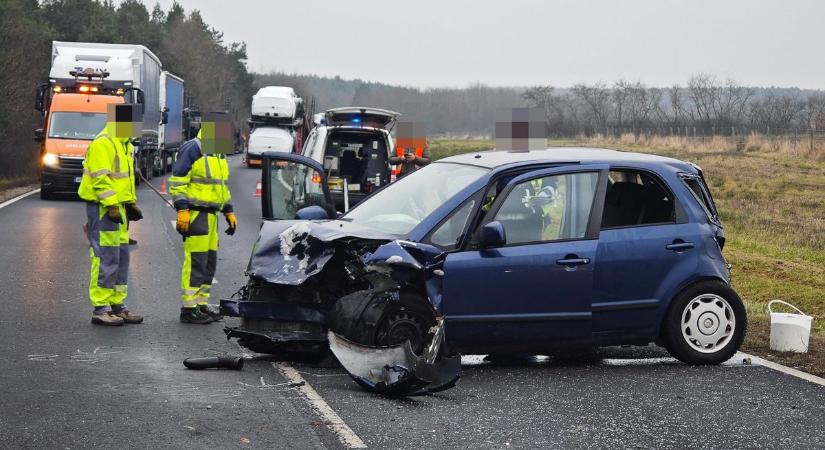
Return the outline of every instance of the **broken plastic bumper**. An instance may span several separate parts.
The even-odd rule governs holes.
[[[243,325],[238,327],[224,327],[227,338],[239,338],[244,346],[251,348],[260,353],[324,353],[327,348],[327,338],[323,327],[324,314],[318,310],[284,302],[263,302],[228,300],[221,300],[220,305],[221,313],[228,317],[243,317]]]
[[[393,397],[423,395],[428,393],[441,391],[454,387],[460,376],[461,363],[460,355],[441,358],[433,362],[426,356],[416,356],[412,350],[408,341],[399,346],[387,347],[373,347],[361,345],[348,340],[330,331],[328,335],[330,349],[344,368],[355,381],[364,388],[382,395]]]

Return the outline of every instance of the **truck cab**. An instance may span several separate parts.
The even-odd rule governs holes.
[[[44,128],[35,131],[35,139],[40,142],[40,153],[39,164],[41,184],[41,198],[48,199],[57,193],[76,193],[82,177],[83,163],[89,144],[105,126],[107,118],[107,108],[109,104],[124,103],[123,97],[115,95],[97,95],[86,93],[54,93],[45,112]]]

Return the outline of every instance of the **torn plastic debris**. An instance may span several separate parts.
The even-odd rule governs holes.
[[[460,355],[449,357],[439,357],[443,335],[443,323],[440,319],[430,344],[420,356],[415,355],[409,341],[397,346],[383,347],[375,347],[358,344],[329,331],[328,336],[330,348],[343,367],[358,384],[366,389],[382,395],[393,397],[423,395],[428,393],[441,391],[454,387],[460,376]]]

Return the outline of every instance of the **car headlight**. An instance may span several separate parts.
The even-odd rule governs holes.
[[[52,153],[47,153],[43,155],[43,164],[46,166],[51,167],[55,167],[53,168],[59,167],[59,160],[58,156]]]

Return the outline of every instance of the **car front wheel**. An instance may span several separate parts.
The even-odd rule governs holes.
[[[720,281],[703,281],[687,288],[674,299],[665,317],[662,332],[662,339],[665,346],[674,357],[688,364],[704,365],[719,364],[731,358],[742,344],[745,334],[747,323],[745,308],[740,298],[731,287]]]

